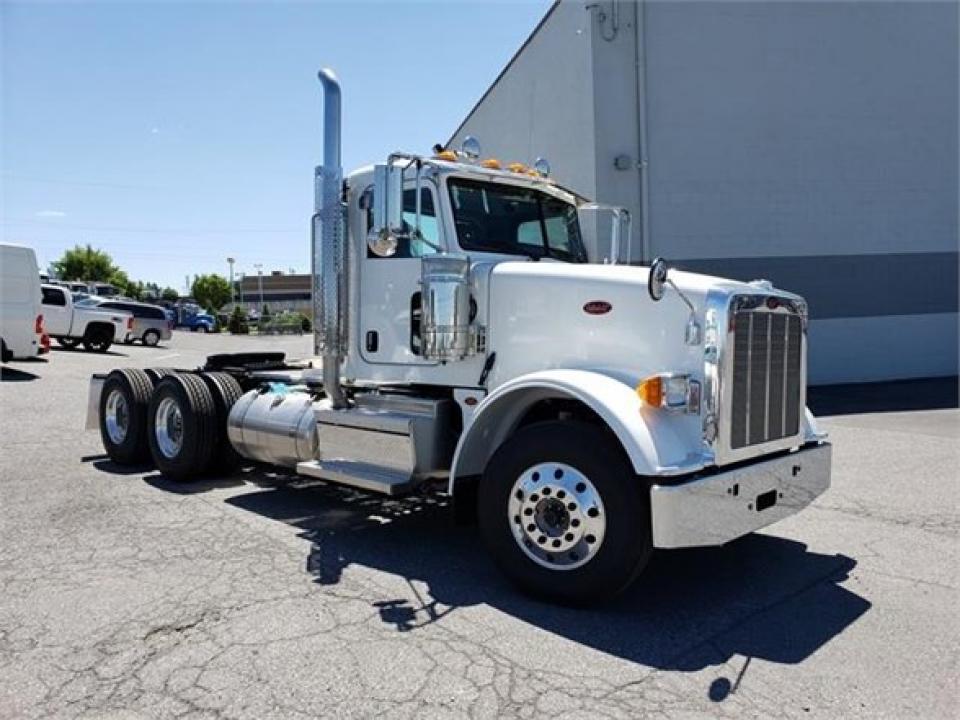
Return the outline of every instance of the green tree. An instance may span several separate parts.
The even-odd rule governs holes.
[[[110,255],[87,244],[84,248],[78,245],[65,251],[61,258],[53,263],[59,278],[65,280],[97,281],[108,282],[113,274],[118,271]]]
[[[193,282],[191,292],[194,299],[203,307],[208,307],[218,310],[231,300],[231,290],[229,282],[223,277],[217,274],[197,275]]]
[[[179,298],[179,293],[174,289],[169,287],[165,287],[160,294],[161,299],[171,302],[176,302]]]
[[[249,334],[249,328],[246,311],[240,305],[236,305],[229,319],[228,328],[232,334]]]
[[[131,281],[125,271],[116,268],[109,276],[106,281],[117,288],[120,294],[135,299],[139,299],[138,290],[138,283]]]

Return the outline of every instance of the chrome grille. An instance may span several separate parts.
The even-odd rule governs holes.
[[[775,303],[779,311],[767,310],[765,306],[737,310],[733,312],[732,385],[730,429],[730,448],[737,449],[795,436],[799,433],[802,372],[802,350],[803,330],[800,316]]]

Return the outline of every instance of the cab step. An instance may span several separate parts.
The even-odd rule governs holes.
[[[409,472],[365,462],[345,460],[314,460],[297,463],[296,470],[298,474],[390,496],[401,495],[413,489],[416,484]]]

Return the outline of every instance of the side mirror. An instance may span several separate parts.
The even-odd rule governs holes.
[[[668,273],[669,269],[666,262],[662,257],[657,257],[651,264],[648,279],[648,292],[652,300],[659,301],[663,298],[668,277]]]
[[[391,164],[374,166],[373,214],[373,224],[368,233],[367,242],[369,249],[376,255],[382,257],[392,256],[396,251],[399,237],[404,234],[403,214],[403,168]]]
[[[582,239],[590,262],[601,264],[617,264],[623,262],[629,263],[631,258],[631,238],[632,220],[629,212],[623,208],[593,203],[587,203],[577,207]]]

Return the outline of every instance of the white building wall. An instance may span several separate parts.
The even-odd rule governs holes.
[[[457,134],[496,135],[497,149],[550,156],[560,180],[597,199],[626,206],[635,216],[634,259],[647,261],[660,254],[679,267],[747,280],[762,277],[806,296],[812,308],[810,379],[814,384],[956,374],[958,369],[958,5],[950,2],[577,2],[562,2]],[[564,111],[549,123],[525,124],[526,114],[497,99],[502,87],[517,94],[548,86],[562,94]],[[589,38],[589,57],[569,53],[565,37]],[[592,148],[592,181],[579,149]],[[592,119],[582,110],[592,104]]]
[[[581,3],[561,3],[552,10],[455,133],[449,144],[458,148],[465,135],[474,135],[480,141],[485,157],[496,157],[504,163],[519,162],[531,164],[541,155],[550,161],[553,176],[566,185],[592,197],[596,190],[594,139],[596,135],[592,89],[592,59],[590,43],[590,18]]]

